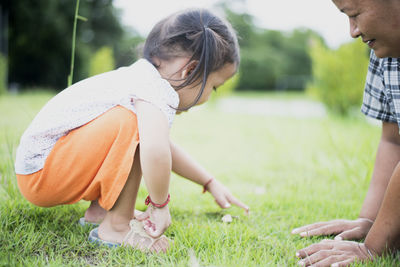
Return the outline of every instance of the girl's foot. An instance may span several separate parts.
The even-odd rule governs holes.
[[[168,205],[161,208],[157,208],[151,205],[150,205],[145,212],[140,212],[142,213],[137,215],[136,219],[143,222],[144,228],[148,235],[154,238],[160,237],[171,224],[171,217],[169,211]]]
[[[100,206],[97,200],[93,201],[91,201],[91,203],[89,207],[86,211],[84,216],[85,220],[85,222],[99,224],[102,222],[105,216],[107,211]],[[134,213],[133,218],[137,218],[136,217],[141,215],[144,212],[137,210],[135,210]]]
[[[103,221],[100,225],[98,229],[98,235],[101,240],[109,242],[116,244],[121,244],[126,246],[130,246],[143,252],[147,252],[147,251],[159,253],[160,252],[166,252],[170,245],[168,238],[164,236],[156,239],[151,237],[144,231],[142,222],[134,219],[129,222],[129,223],[125,221],[125,219],[113,217],[113,224],[110,224],[110,221]]]

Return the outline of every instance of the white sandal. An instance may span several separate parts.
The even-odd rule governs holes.
[[[109,247],[128,246],[132,247],[139,250],[143,252],[149,252],[155,243],[160,240],[163,239],[170,243],[171,240],[164,235],[157,238],[153,238],[146,233],[143,227],[143,223],[135,219],[132,219],[129,224],[131,229],[127,234],[121,243],[116,243],[103,240],[98,236],[98,227],[92,230],[89,235],[89,241],[96,243],[100,245],[105,245]]]

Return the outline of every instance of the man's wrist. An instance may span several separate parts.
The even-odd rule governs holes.
[[[375,258],[380,256],[383,252],[384,251],[380,251],[380,253],[374,249],[373,248],[369,243],[365,242],[363,244],[368,254],[371,259],[371,260],[375,259]]]

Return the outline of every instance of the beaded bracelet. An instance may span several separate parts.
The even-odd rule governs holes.
[[[209,179],[203,186],[203,195],[206,191],[207,193],[207,186],[215,179],[213,178]]]
[[[160,204],[157,204],[152,201],[150,197],[150,196],[149,194],[145,200],[145,205],[149,205],[150,204],[155,207],[158,208],[162,208],[166,206],[170,201],[170,194],[169,193],[167,199],[164,203]]]

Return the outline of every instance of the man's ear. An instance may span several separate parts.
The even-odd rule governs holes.
[[[196,67],[198,65],[198,61],[197,60],[193,60],[191,61],[185,66],[184,67],[182,70],[181,75],[181,79],[186,79],[192,72]]]

